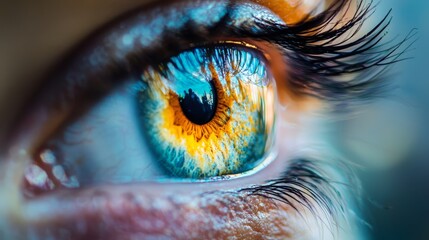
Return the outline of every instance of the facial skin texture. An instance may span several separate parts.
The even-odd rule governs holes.
[[[0,229],[5,238],[26,238],[30,236],[50,236],[67,239],[87,238],[116,239],[155,238],[162,237],[184,239],[198,239],[202,236],[213,239],[260,239],[264,238],[281,239],[349,239],[339,236],[343,234],[351,235],[347,227],[337,229],[326,215],[320,214],[317,220],[314,214],[303,208],[298,212],[287,205],[257,196],[249,196],[246,192],[238,193],[234,190],[247,185],[268,180],[267,175],[260,174],[251,179],[235,180],[226,189],[222,183],[209,183],[211,192],[206,194],[207,184],[184,184],[179,191],[177,186],[156,186],[150,184],[146,186],[116,186],[111,188],[103,187],[76,192],[59,194],[56,198],[41,198],[29,203],[20,199],[15,187],[21,168],[18,163],[29,161],[29,156],[20,149],[9,148],[5,134],[28,97],[43,78],[44,74],[77,43],[90,33],[113,18],[139,6],[150,4],[150,1],[135,0],[123,2],[99,0],[101,1],[80,2],[74,1],[14,2],[0,3],[0,27],[2,34],[0,66],[4,68],[0,72],[0,112],[4,113],[0,121],[0,142],[4,143],[1,155],[0,196],[4,197],[0,206],[3,222]],[[283,107],[279,115],[279,131],[288,132],[289,140],[280,140],[279,156],[288,160],[299,149],[307,143],[308,139],[304,133],[312,131],[312,123],[304,117],[313,109],[319,106],[312,101],[301,98],[295,105],[289,102],[287,115]],[[294,22],[303,17],[310,8],[294,7],[297,1],[269,1],[255,0],[255,2],[273,9],[285,22]],[[278,165],[266,167],[265,173],[277,169],[284,169],[286,163],[278,163]],[[3,229],[16,229],[9,232]],[[321,209],[315,209],[316,213]]]

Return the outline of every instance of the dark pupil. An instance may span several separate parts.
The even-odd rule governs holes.
[[[216,111],[217,101],[217,97],[215,89],[211,81],[206,83],[202,84],[195,88],[190,88],[186,91],[179,95],[179,99],[180,105],[185,116],[192,122],[196,124],[201,125],[205,124],[211,121],[214,116]]]

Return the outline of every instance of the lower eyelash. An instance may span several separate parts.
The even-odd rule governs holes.
[[[242,189],[240,191],[270,199],[284,203],[290,206],[299,213],[301,206],[308,210],[318,218],[321,212],[335,221],[340,217],[346,215],[346,201],[342,188],[345,186],[347,190],[354,191],[359,195],[359,188],[355,189],[348,188],[348,186],[359,186],[358,180],[353,171],[345,162],[344,167],[340,167],[343,173],[342,176],[347,176],[346,182],[342,182],[338,180],[331,179],[327,171],[331,169],[338,174],[338,165],[333,166],[328,163],[319,160],[299,158],[292,161],[287,170],[277,179],[271,180],[264,184]]]

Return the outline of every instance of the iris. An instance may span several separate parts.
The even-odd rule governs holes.
[[[137,102],[141,126],[154,157],[158,162],[170,175],[181,178],[190,178],[201,179],[225,175],[241,173],[255,168],[264,158],[272,144],[271,134],[274,123],[274,101],[266,101],[275,98],[275,85],[265,63],[264,58],[253,49],[232,44],[199,47],[184,51],[158,66],[146,69],[142,75],[143,86],[139,91]]]

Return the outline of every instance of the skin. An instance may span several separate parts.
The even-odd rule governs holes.
[[[7,113],[0,118],[0,142],[5,143],[0,156],[2,162],[0,179],[0,195],[6,198],[0,205],[0,213],[5,217],[0,229],[20,229],[4,233],[6,237],[27,238],[29,233],[41,236],[52,236],[56,238],[87,239],[99,238],[108,239],[156,238],[160,236],[182,239],[196,239],[206,236],[210,238],[222,239],[234,237],[240,239],[261,239],[270,236],[277,239],[328,239],[333,238],[348,239],[338,236],[349,233],[347,229],[337,231],[325,214],[320,215],[322,221],[316,219],[314,215],[305,209],[300,209],[300,215],[289,206],[256,196],[248,196],[246,192],[236,193],[237,188],[269,179],[270,171],[284,169],[286,162],[270,166],[253,178],[233,181],[226,188],[222,183],[199,184],[185,184],[178,189],[177,186],[147,184],[143,186],[131,184],[107,188],[103,186],[84,190],[79,192],[59,192],[55,199],[47,197],[29,203],[21,199],[16,187],[22,168],[18,163],[30,161],[30,156],[7,144],[6,133],[10,129],[22,108],[51,67],[75,45],[96,29],[119,15],[138,7],[150,4],[153,1],[133,0],[123,2],[108,0],[96,0],[87,2],[67,1],[20,2],[16,1],[0,4],[0,27],[2,34],[0,62],[0,113]],[[287,115],[284,111],[280,111],[280,121],[288,124],[281,124],[279,131],[285,132],[297,141],[281,141],[279,156],[288,158],[305,143],[300,127],[291,129],[290,125],[300,126],[310,132],[311,126],[302,120],[308,112],[319,106],[314,100],[304,99],[295,100],[291,93],[286,92],[281,97],[285,101],[289,101],[290,110]],[[317,1],[309,5],[300,5],[295,1],[283,1],[255,0],[255,2],[271,9],[287,22],[296,22],[307,14]],[[282,72],[281,66],[273,66],[274,75]],[[107,226],[108,231],[98,231],[101,226]],[[211,189],[213,193],[205,193],[207,189]]]

